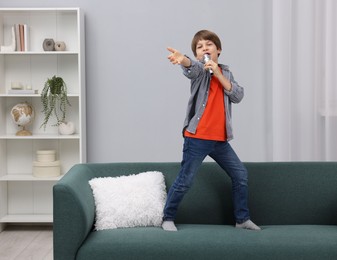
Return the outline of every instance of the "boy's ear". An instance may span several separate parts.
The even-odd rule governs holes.
[[[219,57],[221,53],[221,49],[219,49],[217,50],[218,56]]]

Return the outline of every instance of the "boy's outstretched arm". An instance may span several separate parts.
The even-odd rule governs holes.
[[[172,53],[168,56],[168,58],[172,64],[179,64],[187,68],[191,66],[191,62],[189,58],[182,54],[177,50],[173,48],[169,47],[166,49]]]

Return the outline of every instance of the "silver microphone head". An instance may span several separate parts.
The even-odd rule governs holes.
[[[208,62],[210,59],[211,61],[210,56],[209,54],[204,54],[204,63]],[[212,69],[209,69],[210,74],[213,75],[213,73]]]

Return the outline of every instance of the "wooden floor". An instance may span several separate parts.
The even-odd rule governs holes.
[[[30,226],[7,226],[4,231],[0,232],[0,260],[53,260],[53,239],[52,226]]]

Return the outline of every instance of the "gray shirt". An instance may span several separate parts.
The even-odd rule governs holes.
[[[204,64],[198,61],[190,59],[191,61],[191,65],[188,69],[181,65],[184,75],[191,80],[191,95],[189,99],[187,109],[186,116],[183,129],[193,134],[195,134],[200,120],[205,110],[207,103],[209,92],[210,82],[211,76],[209,72],[204,69]],[[231,91],[224,90],[224,101],[226,116],[226,131],[227,141],[233,139],[233,135],[231,111],[231,103],[239,103],[242,99],[244,95],[244,89],[235,81],[233,76],[227,65],[219,64],[223,74],[231,83],[232,87]]]

